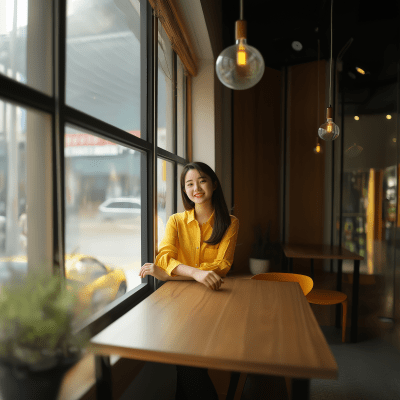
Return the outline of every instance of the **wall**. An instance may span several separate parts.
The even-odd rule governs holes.
[[[289,224],[286,234],[286,241],[290,243],[317,244],[323,244],[324,222],[327,224],[331,221],[324,221],[325,200],[324,186],[325,176],[325,158],[328,150],[327,142],[319,140],[322,150],[322,154],[315,154],[313,150],[316,145],[319,126],[326,120],[325,91],[325,61],[319,61],[319,68],[320,83],[319,88],[319,115],[317,119],[318,99],[317,80],[318,73],[317,62],[307,63],[293,66],[288,69],[288,129],[287,133],[288,141],[287,165],[288,175],[288,188],[286,200],[288,204],[288,214],[286,218]],[[294,260],[293,265],[308,265],[310,260]],[[314,268],[322,268],[321,260],[315,260]]]
[[[192,104],[193,110],[192,115],[193,161],[203,161],[215,170],[215,128],[214,105],[214,64],[213,60],[203,60],[197,76],[192,79]]]
[[[280,179],[280,136],[281,122],[280,118],[281,78],[281,72],[266,67],[264,74],[260,82],[251,89],[234,91],[234,112],[233,129],[234,133],[233,146],[234,213],[240,221],[240,226],[234,264],[235,271],[249,273],[248,265],[254,238],[253,231],[256,224],[261,223],[265,231],[269,219],[272,221],[271,230],[271,240],[275,241],[279,239]]]

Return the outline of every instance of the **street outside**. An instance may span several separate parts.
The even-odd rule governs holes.
[[[66,253],[76,252],[82,254],[94,257],[104,264],[113,268],[119,268],[124,270],[127,281],[127,290],[130,290],[143,282],[138,275],[142,264],[141,257],[141,220],[140,216],[134,216],[130,218],[120,219],[108,221],[103,219],[97,211],[77,214],[67,212],[66,219]],[[161,219],[165,221],[164,214],[160,212]],[[163,234],[163,229],[159,229],[159,236]]]

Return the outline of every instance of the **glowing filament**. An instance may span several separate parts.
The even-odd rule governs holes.
[[[317,144],[316,148],[316,152],[319,153],[321,149],[319,144]]]
[[[239,51],[237,53],[237,64],[242,66],[247,64],[246,56],[246,52],[243,46],[239,46]]]
[[[328,123],[326,129],[326,130],[328,133],[332,133],[333,128],[333,124],[332,123]]]

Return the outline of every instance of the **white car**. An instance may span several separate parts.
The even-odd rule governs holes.
[[[140,216],[141,210],[140,198],[121,197],[119,198],[111,198],[103,202],[99,207],[99,212],[103,219],[108,220],[120,219],[125,218],[130,218],[134,216]]]

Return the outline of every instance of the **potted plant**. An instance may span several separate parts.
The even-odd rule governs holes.
[[[42,399],[56,399],[62,379],[67,370],[77,362],[81,356],[83,348],[88,338],[82,335],[79,337],[73,334],[73,320],[79,307],[79,302],[76,290],[71,287],[67,287],[59,276],[50,276],[37,273],[26,275],[13,272],[10,280],[0,287],[0,397],[4,400],[19,399],[24,400]]]
[[[271,242],[270,238],[271,220],[269,220],[267,228],[264,234],[263,230],[260,224],[256,225],[254,229],[255,235],[255,242],[254,240],[251,256],[249,262],[249,267],[252,274],[254,275],[268,272],[271,267],[277,262],[279,261],[279,243]]]

